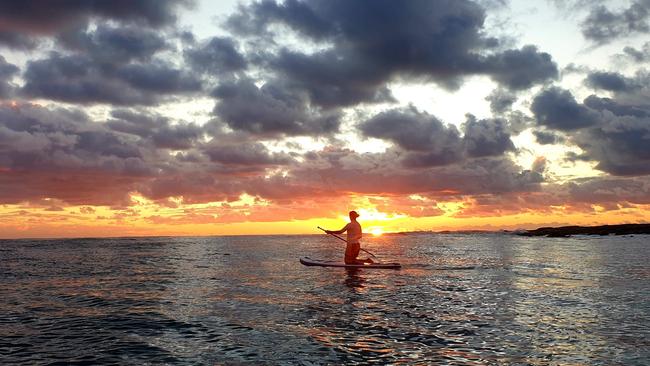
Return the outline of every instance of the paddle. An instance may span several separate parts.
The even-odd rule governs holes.
[[[337,235],[332,233],[328,233],[327,230],[324,229],[319,226],[317,228],[327,233],[328,234],[333,236],[337,238],[342,241],[346,242],[347,244],[347,240]],[[371,255],[372,257],[377,258],[373,253],[362,248],[359,249]]]

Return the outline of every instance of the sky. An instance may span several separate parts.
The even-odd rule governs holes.
[[[545,226],[650,223],[650,1],[518,0],[339,0],[287,1],[44,0],[0,3],[0,238],[168,235],[315,234],[317,225],[338,229],[346,223],[348,210],[358,210],[364,231],[374,233],[422,230],[510,230]]]

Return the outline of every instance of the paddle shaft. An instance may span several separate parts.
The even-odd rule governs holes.
[[[317,228],[327,233],[328,234],[333,236],[337,238],[342,241],[346,242],[347,244],[347,240],[337,235],[332,233],[328,233],[327,230],[324,229],[319,226]],[[362,248],[359,249],[367,253],[376,258],[377,258],[374,254]]]

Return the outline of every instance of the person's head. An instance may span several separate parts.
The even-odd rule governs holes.
[[[359,214],[355,211],[350,211],[349,214],[350,220],[352,221],[356,220],[357,217],[359,217]]]

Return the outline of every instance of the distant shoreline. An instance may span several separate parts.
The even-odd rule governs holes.
[[[426,230],[395,232],[384,233],[384,235],[398,235],[421,234],[487,234],[508,233],[523,236],[568,237],[574,235],[598,235],[602,236],[611,235],[617,235],[650,234],[650,224],[616,224],[612,225],[586,226],[580,226],[542,227],[535,229],[501,230],[446,230],[440,231]]]
[[[618,225],[584,226],[541,227],[533,230],[525,230],[520,232],[516,232],[517,235],[524,236],[535,236],[558,237],[568,237],[572,235],[601,235],[599,236],[613,235],[650,234],[650,224],[622,224]]]

